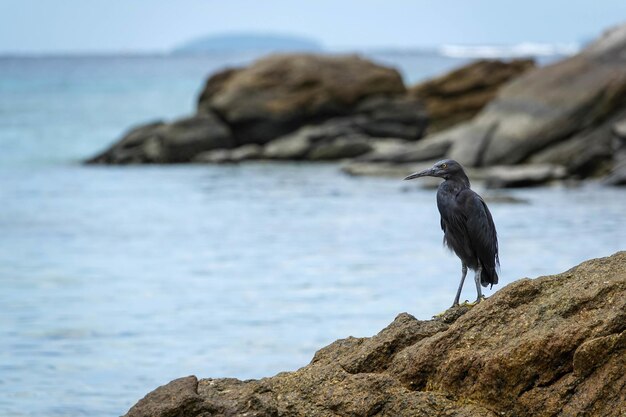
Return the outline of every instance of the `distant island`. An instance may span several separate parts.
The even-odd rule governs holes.
[[[173,54],[197,54],[217,52],[234,52],[251,51],[268,53],[271,52],[277,52],[322,51],[322,46],[318,41],[300,36],[277,34],[251,33],[238,33],[236,34],[227,34],[223,35],[207,36],[195,39],[176,47],[172,51]]]

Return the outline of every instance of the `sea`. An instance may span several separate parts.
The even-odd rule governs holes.
[[[0,416],[121,416],[147,392],[181,376],[259,378],[305,366],[317,350],[339,338],[373,336],[403,311],[425,320],[447,308],[451,303],[462,271],[458,259],[443,248],[434,191],[393,178],[350,177],[341,172],[337,163],[249,163],[238,165],[85,166],[80,162],[109,146],[133,125],[160,119],[169,120],[192,113],[206,76],[221,68],[245,65],[259,56],[250,53],[202,55],[3,56],[0,65]],[[607,256],[626,248],[626,191],[593,183],[576,186],[560,186],[500,191],[478,190],[488,197],[500,238],[501,258],[500,284],[486,291],[487,297],[515,280],[562,272],[589,258]],[[414,51],[385,51],[364,53],[368,58],[398,68],[409,85],[467,63],[475,56],[453,48],[449,54]],[[470,279],[461,299],[474,300],[475,290]],[[544,53],[542,64],[558,58]]]

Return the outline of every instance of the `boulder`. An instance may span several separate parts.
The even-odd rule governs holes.
[[[387,138],[385,137],[405,139],[414,141],[421,138],[426,130],[428,120],[422,104],[418,99],[407,96],[398,97],[382,96],[374,96],[361,101],[354,111],[357,116],[356,122],[360,131],[372,137]]]
[[[435,161],[431,161],[419,163],[399,163],[377,162],[369,162],[351,161],[341,166],[342,172],[352,176],[372,176],[391,177],[399,180],[410,174],[432,166]],[[425,185],[438,184],[441,180],[437,178],[429,177],[418,183],[422,186]]]
[[[478,305],[461,305],[432,320],[421,321],[406,313],[401,314],[386,328],[373,337],[341,339],[318,351],[308,365],[298,370],[259,380],[241,381],[229,378],[198,380],[192,376],[175,380],[153,391],[129,410],[126,417],[205,416],[430,416],[505,417],[541,415],[545,417],[620,416],[626,413],[626,252],[620,252],[610,257],[591,260],[561,274],[513,282]]]
[[[246,68],[224,71],[210,78],[200,96],[198,106],[198,112],[214,111],[231,127],[239,143],[264,143],[290,132],[303,125],[314,123],[333,117],[350,114],[361,101],[369,97],[403,95],[406,91],[400,75],[396,70],[372,63],[355,55],[346,56],[334,55],[295,54],[291,55],[273,55],[259,60]]]
[[[197,163],[220,164],[226,163],[230,163],[234,162],[232,158],[232,151],[229,149],[214,149],[214,150],[202,152],[194,157],[191,162]]]
[[[169,123],[157,122],[144,125],[132,129],[124,135],[122,139],[100,154],[90,159],[86,163],[101,164],[156,163],[172,163],[189,162],[200,153],[213,149],[233,147],[235,142],[228,127],[210,112]]]
[[[166,125],[163,121],[157,121],[135,127],[126,132],[121,139],[109,148],[85,162],[89,164],[122,164],[137,163],[160,162],[164,159],[162,141],[160,134]]]
[[[337,160],[351,158],[370,152],[372,148],[368,137],[360,135],[352,135],[350,136],[342,137],[329,142],[318,143],[309,153],[306,158],[312,161]]]
[[[295,132],[271,141],[264,147],[263,154],[264,159],[293,160],[304,159],[313,147],[313,140],[311,139],[315,133],[317,127],[307,126]]]
[[[231,157],[233,161],[238,162],[247,160],[251,160],[260,159],[263,153],[263,147],[259,145],[255,144],[247,144],[234,149],[231,152]]]
[[[409,142],[392,152],[387,152],[383,154],[373,152],[358,158],[358,162],[378,162],[401,163],[427,161],[448,158],[454,159],[467,167],[475,166],[474,161],[480,161],[480,157],[486,143],[495,130],[496,126],[489,126],[477,125],[467,122],[428,136],[416,142]]]
[[[618,185],[622,186],[626,185],[626,116],[613,125],[613,139],[612,143],[613,153],[613,167],[611,173],[602,181],[608,185]]]
[[[291,160],[306,159],[319,160],[338,159],[357,156],[369,152],[373,148],[368,143],[370,137],[362,133],[359,125],[367,116],[357,116],[331,119],[318,125],[305,126],[289,134],[269,142],[264,149],[263,156],[268,159],[282,159]]]
[[[471,119],[490,101],[494,98],[501,86],[536,66],[532,60],[525,59],[508,61],[496,60],[482,60],[476,61],[434,79],[423,82],[414,86],[409,89],[409,96],[417,98],[424,103],[429,119],[428,134],[433,133]]]
[[[216,149],[209,151],[203,152],[195,156],[191,161],[195,163],[213,163],[217,164],[228,163],[237,163],[248,160],[261,159],[263,154],[263,150],[262,146],[255,144],[249,144],[233,149]]]
[[[383,138],[385,139],[371,140],[372,150],[366,154],[355,158],[356,161],[361,162],[380,162],[393,161],[394,156],[403,152],[408,148],[415,144],[415,142],[394,138]]]
[[[416,142],[406,142],[385,148],[384,151],[375,150],[356,159],[359,162],[376,162],[397,163],[418,162],[442,159],[445,157],[455,141],[460,140],[466,140],[467,136],[463,128],[464,124],[426,137]]]
[[[626,106],[626,24],[606,34],[577,55],[551,65],[531,70],[503,87],[494,99],[470,124],[484,131],[495,128],[487,140],[473,145],[483,150],[464,162],[470,166],[520,163],[527,160],[534,154],[550,146],[572,137],[578,133],[598,125]],[[456,142],[451,153],[457,152],[456,148],[463,146],[462,142]]]
[[[484,179],[486,187],[491,188],[510,188],[527,187],[541,185],[548,183],[552,181],[564,179],[566,176],[566,168],[560,165],[540,164],[534,164],[530,165],[496,166],[483,170]]]

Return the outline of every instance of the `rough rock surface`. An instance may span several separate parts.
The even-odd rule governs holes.
[[[371,338],[348,338],[337,341],[317,352],[310,364],[294,372],[287,372],[259,380],[181,378],[154,390],[129,410],[127,417],[204,416],[502,416],[624,416],[626,410],[626,252],[620,252],[610,257],[591,260],[561,274],[516,281],[474,307],[463,305],[432,320],[420,321],[405,313],[401,314],[386,328]]]
[[[296,55],[273,55],[260,60],[245,68],[222,72],[210,78],[199,98],[199,112],[214,111],[230,125],[239,143],[263,143],[290,132],[300,126],[351,113],[359,102],[369,97],[384,95],[392,96],[404,94],[406,90],[400,75],[396,70],[378,65],[354,55],[348,56],[328,56],[309,54]]]
[[[507,82],[521,75],[535,66],[533,60],[514,60],[509,62],[498,60],[479,60],[437,78],[419,84],[409,89],[409,95],[417,98],[424,102],[429,118],[429,134],[449,127],[472,118],[490,101],[494,98],[498,90]]]

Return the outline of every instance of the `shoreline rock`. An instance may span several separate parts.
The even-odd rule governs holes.
[[[455,159],[466,167],[483,168],[520,165],[515,171],[528,173],[528,179],[494,181],[490,184],[541,185],[562,177],[574,180],[604,178],[603,183],[609,185],[626,185],[626,160],[619,149],[624,130],[621,126],[626,118],[626,28],[625,24],[609,31],[576,55],[543,67],[534,67],[532,61],[477,61],[437,78],[407,88],[397,70],[374,63],[355,55],[320,55],[308,54],[274,55],[263,58],[244,68],[231,68],[212,75],[207,81],[199,98],[196,115],[170,123],[153,123],[131,129],[119,142],[86,162],[104,164],[152,163],[234,163],[249,160],[298,160],[325,161],[350,159],[358,163],[406,164],[449,158]],[[536,175],[546,165],[565,167],[565,174]]]
[[[466,167],[486,168],[504,165],[520,165],[518,172],[541,171],[539,166],[548,164],[565,167],[565,175],[544,175],[542,180],[536,174],[515,182],[519,185],[535,185],[553,181],[558,176],[577,180],[607,177],[603,182],[610,185],[626,185],[626,160],[620,154],[620,125],[626,118],[626,24],[610,30],[578,54],[550,65],[533,69],[507,83],[495,94],[495,98],[471,120],[428,135],[415,144],[408,144],[394,154],[382,156],[365,155],[357,159],[361,161],[392,163],[416,162],[447,157],[457,160]],[[492,181],[493,186],[499,182],[506,185],[509,181]]]
[[[467,111],[459,112],[459,107],[476,111],[486,105],[488,100],[505,81],[531,67],[530,61],[480,61],[439,78],[407,89],[397,71],[356,56],[300,54],[272,55],[259,60],[247,67],[226,69],[209,77],[198,100],[197,115],[170,123],[161,122],[157,130],[153,124],[139,126],[129,131],[120,141],[87,162],[105,164],[196,162],[213,163],[238,162],[250,159],[332,160],[358,157],[371,152],[379,155],[382,148],[389,154],[389,147],[383,141],[412,143],[422,138],[430,122],[440,124],[439,119],[453,117],[455,121],[468,119]],[[203,139],[196,136],[196,141],[204,142],[203,146],[189,147],[197,153],[177,156],[166,150],[168,143],[177,141],[170,135],[164,135],[163,131],[172,131],[184,137],[190,137],[181,127],[193,120],[207,117],[214,121],[216,133],[205,130]],[[214,135],[224,136],[223,129],[228,131],[228,143],[212,146]],[[439,111],[428,114],[425,107],[438,100]],[[450,99],[449,114],[441,111],[441,102]],[[249,144],[263,146],[262,152],[250,152]],[[481,77],[487,73],[491,76],[487,80]]]
[[[409,89],[409,95],[417,98],[424,102],[430,121],[428,131],[429,135],[471,119],[483,109],[496,95],[498,91],[505,83],[518,77],[535,67],[534,61],[530,59],[521,59],[508,61],[492,60],[479,60],[431,80],[415,85]]]
[[[389,326],[373,337],[341,339],[318,351],[308,365],[298,370],[258,380],[239,381],[231,378],[198,380],[195,376],[177,379],[149,393],[128,411],[127,417],[206,416],[328,416],[332,415],[385,416],[499,416],[511,417],[526,415],[559,416],[622,415],[626,410],[626,252],[619,252],[609,257],[589,260],[561,274],[514,281],[477,306],[462,305],[430,320],[421,321],[406,313],[400,314]]]

